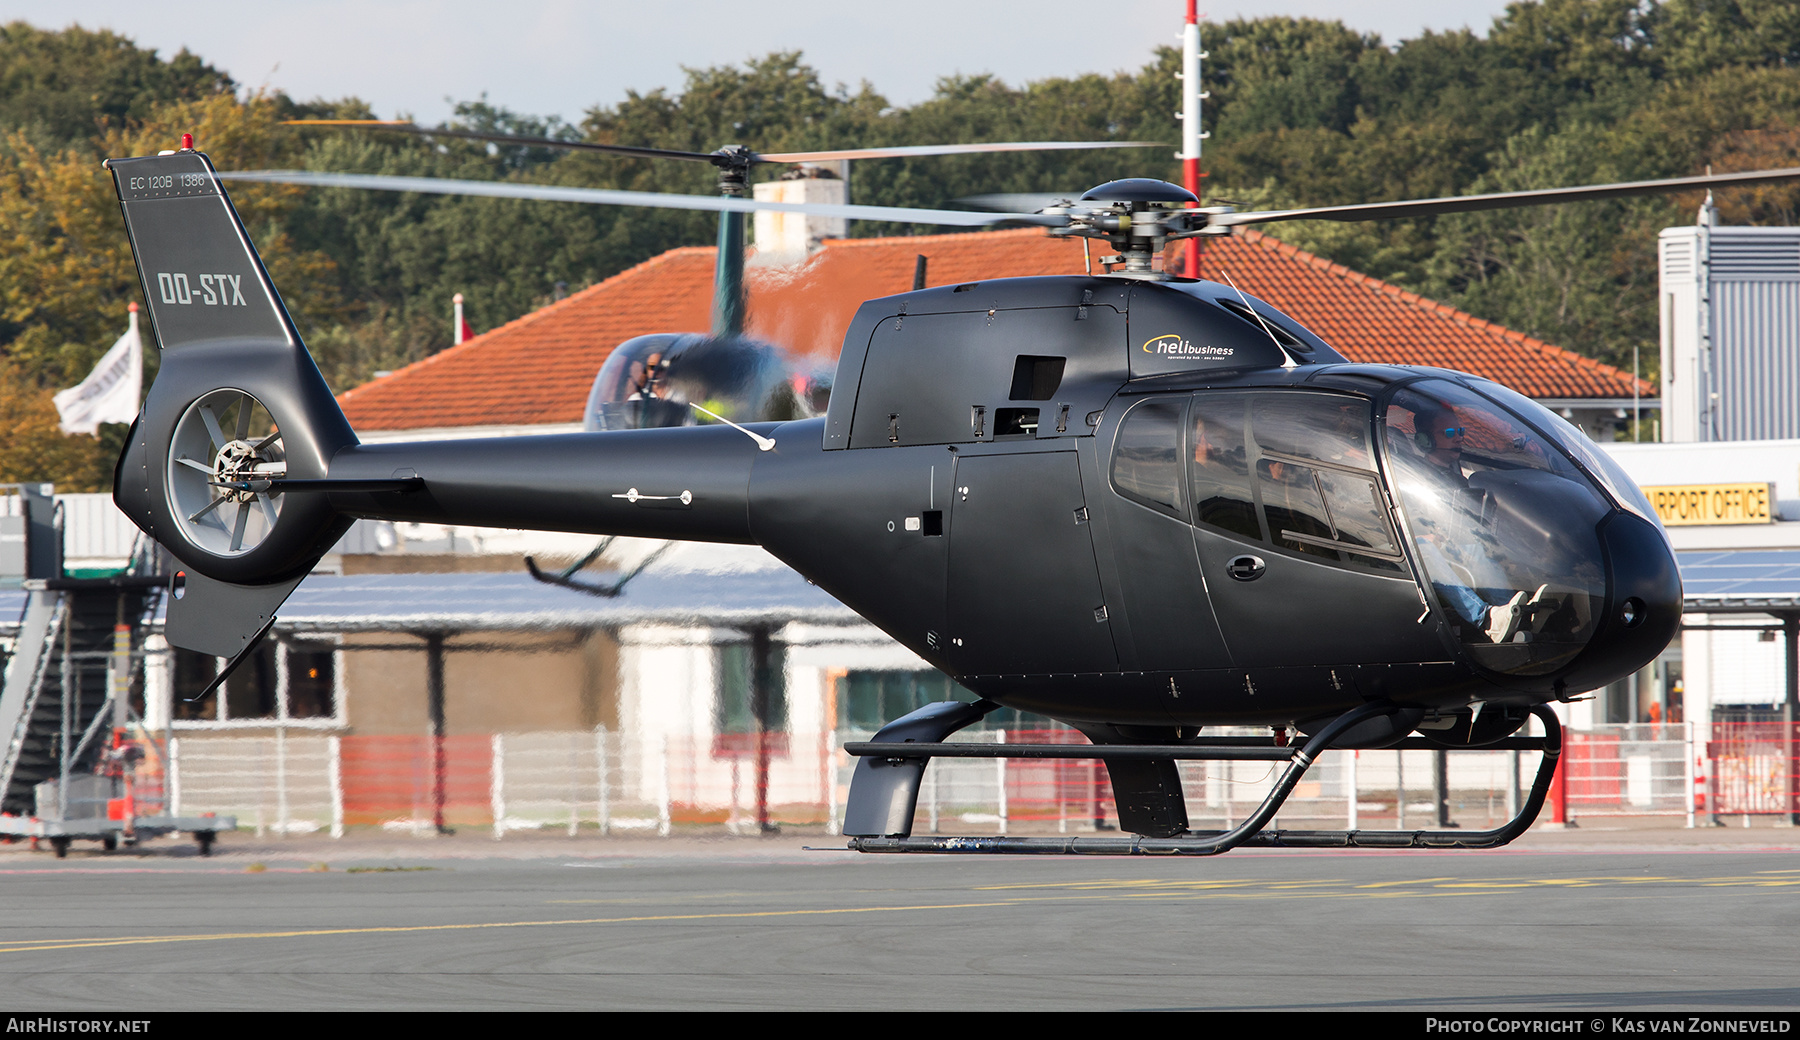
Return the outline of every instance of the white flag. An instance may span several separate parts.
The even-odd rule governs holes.
[[[60,427],[63,433],[97,435],[100,423],[132,423],[139,412],[142,383],[142,348],[138,328],[138,319],[135,303],[131,308],[129,328],[100,360],[88,377],[79,384],[55,395],[53,401],[60,415]]]

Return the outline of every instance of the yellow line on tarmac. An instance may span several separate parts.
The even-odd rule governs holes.
[[[1395,887],[1428,884],[1438,884],[1455,881],[1455,877],[1433,877],[1368,883],[1355,886],[1357,890],[1376,889],[1382,889]]]
[[[1566,890],[1624,888],[1664,885],[1686,888],[1736,887],[1771,888],[1800,886],[1800,871],[1767,871],[1752,875],[1701,877],[1653,875],[1605,875],[1566,877],[1507,877],[1481,878],[1435,877],[1364,883],[1354,883],[1338,879],[1216,879],[1100,879],[1080,881],[981,886],[977,891],[995,892],[1033,890],[1046,895],[1059,891],[1083,898],[1149,899],[1200,898],[1381,898],[1464,895],[1532,890]]]
[[[43,940],[0,943],[0,954],[136,945],[250,939],[269,939],[348,935],[429,932],[490,929],[596,925],[700,920],[741,919],[1002,907],[1016,905],[1013,901],[976,903],[695,914],[634,916],[630,917],[403,926],[382,926],[266,932],[247,932],[186,935],[110,937],[75,940]]]
[[[1158,894],[1170,888],[1215,890],[1254,886],[1261,889],[1273,883],[1259,879],[1210,879],[1188,880],[1153,879],[1096,879],[1088,881],[1024,883],[976,886],[975,891],[1048,890],[1068,890],[1072,891],[1091,890],[1153,890]],[[1328,884],[1334,882],[1320,881],[1307,884]]]

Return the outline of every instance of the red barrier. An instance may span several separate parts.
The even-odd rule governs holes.
[[[1800,744],[1800,725],[1779,722],[1724,722],[1712,724],[1712,739],[1707,746],[1707,758],[1712,761],[1712,812],[1716,814],[1763,814],[1800,812],[1800,793],[1795,790],[1795,753]]]
[[[441,758],[433,753],[433,739],[424,735],[387,736],[357,735],[343,737],[340,756],[345,825],[376,825],[396,821],[435,822],[440,804],[445,825],[475,826],[492,824],[492,738],[484,734],[443,737]]]
[[[1104,764],[1097,759],[1075,760],[1008,759],[1006,764],[1007,817],[1016,821],[1084,821],[1095,826],[1116,819],[1110,779]],[[1073,729],[1006,730],[1006,742],[1030,745],[1076,745],[1089,743],[1086,737]]]
[[[1610,733],[1571,733],[1566,736],[1567,748],[1559,763],[1558,773],[1563,783],[1564,797],[1572,790],[1579,793],[1579,802],[1591,811],[1602,806],[1618,806],[1624,802],[1625,766],[1619,752],[1619,737]]]

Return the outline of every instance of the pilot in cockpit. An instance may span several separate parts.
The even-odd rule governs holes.
[[[1469,488],[1467,475],[1463,468],[1462,459],[1467,430],[1449,409],[1421,411],[1414,418],[1415,442],[1425,460],[1441,471],[1442,480],[1462,488]]]
[[[1457,583],[1434,578],[1433,587],[1463,620],[1485,633],[1492,643],[1507,643],[1531,617],[1547,591],[1541,587],[1534,596],[1510,588],[1511,583],[1498,561],[1483,549],[1483,539],[1473,530],[1451,532],[1434,522],[1421,523],[1419,548],[1427,556],[1426,570],[1434,576],[1456,576]],[[1458,505],[1448,513],[1473,526],[1486,522],[1485,493],[1471,486],[1463,457],[1468,431],[1466,425],[1448,407],[1423,408],[1414,416],[1414,443],[1436,479]],[[1490,603],[1478,589],[1501,595],[1511,593],[1503,603]]]

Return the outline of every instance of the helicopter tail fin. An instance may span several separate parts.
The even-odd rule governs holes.
[[[211,164],[203,154],[186,149],[156,156],[109,160],[160,357],[160,367],[115,470],[115,502],[128,517],[184,564],[189,581],[168,608],[167,637],[178,647],[238,659],[266,633],[277,607],[351,523],[331,509],[322,483],[333,455],[357,440],[309,354]]]

